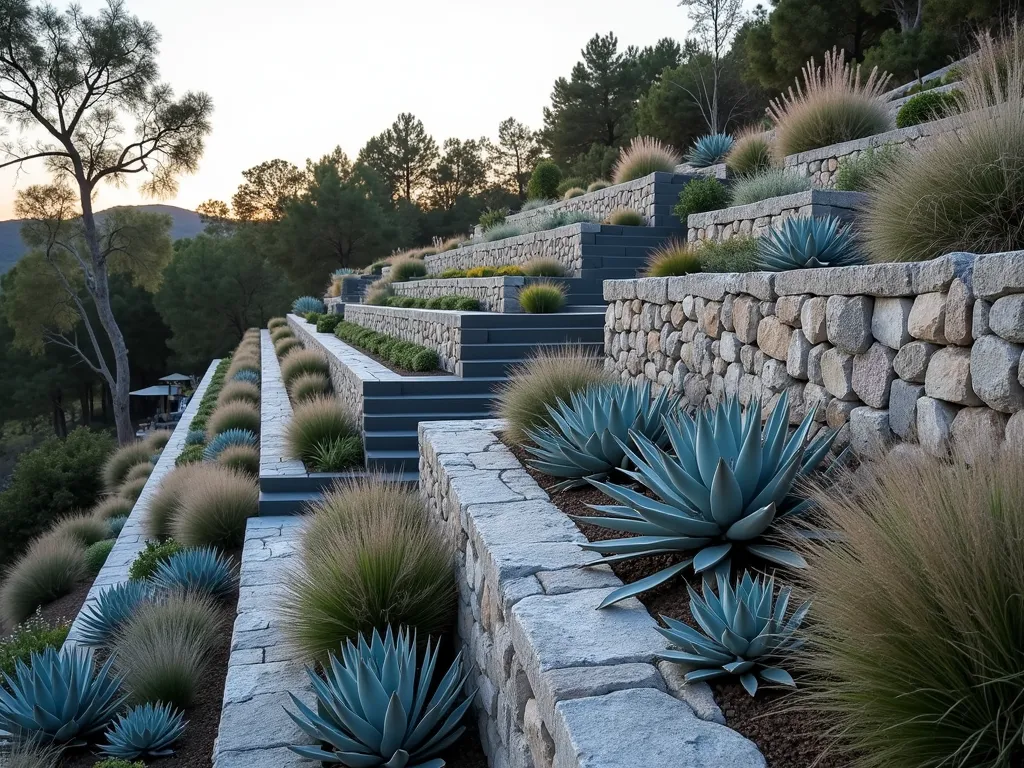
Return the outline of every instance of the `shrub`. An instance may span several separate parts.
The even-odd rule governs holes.
[[[595,386],[612,382],[614,378],[603,369],[602,360],[585,352],[580,348],[567,347],[541,350],[512,369],[508,379],[499,389],[496,399],[496,415],[507,422],[506,433],[513,442],[521,445],[528,439],[527,432],[551,424],[547,406],[555,407],[559,399],[568,402],[573,393]]]
[[[144,523],[146,536],[153,539],[162,539],[171,536],[171,522],[177,515],[182,494],[197,474],[207,470],[208,466],[197,464],[174,469],[162,479],[155,492],[150,498]]]
[[[305,315],[306,322],[311,324],[315,326],[316,322],[324,315],[314,312],[310,312]]]
[[[117,490],[124,482],[130,470],[137,465],[149,463],[153,452],[143,441],[137,441],[121,447],[112,453],[103,468],[103,474],[104,486],[111,491]]]
[[[625,226],[643,226],[645,223],[644,217],[635,211],[625,208],[619,208],[612,211],[605,220],[609,225]]]
[[[1021,605],[1024,577],[1024,465],[1020,451],[995,451],[987,444],[985,461],[966,461],[969,451],[948,461],[905,454],[882,461],[870,471],[847,478],[843,493],[822,489],[815,496],[824,526],[840,534],[805,550],[808,566],[803,580],[815,600],[805,665],[822,682],[809,688],[806,702],[829,716],[850,752],[848,764],[860,767],[903,765],[1012,766],[1024,731],[1024,701],[1020,696],[1019,676],[1024,660],[1024,612]]]
[[[323,659],[344,640],[376,628],[405,626],[415,628],[421,637],[448,629],[453,616],[456,592],[452,564],[452,544],[433,524],[417,492],[379,478],[366,478],[336,486],[312,507],[311,522],[302,542],[299,568],[286,576],[285,591],[289,598],[282,603],[285,630],[292,644],[308,657]]]
[[[233,402],[218,407],[208,421],[207,430],[208,436],[211,440],[220,434],[229,430],[244,430],[258,434],[260,427],[260,412],[258,408],[248,403],[240,402]]]
[[[589,193],[604,189],[612,185],[610,182],[605,180],[597,180],[588,184],[586,191]]]
[[[580,189],[584,191],[587,184],[584,178],[573,176],[563,178],[556,189],[556,196],[565,199],[568,191],[575,189]]]
[[[236,445],[227,448],[218,455],[217,462],[221,465],[236,470],[255,478],[259,477],[260,457],[258,449],[252,446],[244,445]]]
[[[111,538],[116,539],[120,534],[128,520],[128,516],[120,516],[118,517],[109,518],[106,522],[108,526]]]
[[[358,434],[351,436],[322,441],[314,446],[310,462],[311,467],[317,472],[338,472],[361,465],[364,457],[362,439]]]
[[[210,652],[221,630],[222,623],[216,605],[205,599],[187,595],[172,595],[164,601],[141,606],[115,637],[112,656],[118,671],[124,678],[125,686],[135,702],[161,702],[188,709],[203,684]]]
[[[533,314],[548,313],[557,313],[564,307],[566,294],[565,289],[562,285],[549,282],[541,282],[526,286],[519,293],[518,300],[522,311]]]
[[[521,276],[524,274],[521,267],[514,265],[506,265],[497,268],[494,273],[498,276]]]
[[[40,653],[49,648],[60,650],[70,630],[70,620],[63,619],[53,623],[47,622],[38,610],[33,616],[14,628],[12,632],[0,639],[0,673],[10,676],[14,674],[17,661],[28,662],[32,653]]]
[[[641,178],[655,172],[674,172],[676,166],[680,164],[681,158],[671,147],[652,137],[636,137],[631,141],[630,145],[622,150],[613,172],[613,180],[616,185]]]
[[[275,345],[283,339],[294,338],[294,334],[289,326],[283,326],[285,327],[280,327],[271,332],[271,340]]]
[[[473,278],[490,277],[496,275],[496,268],[485,266],[476,266],[478,267],[473,267],[466,270],[465,275],[468,278]]]
[[[335,330],[335,335],[340,339],[377,355],[399,367],[412,371],[424,371],[437,369],[439,361],[436,351],[410,343],[362,327],[349,322],[342,322]]]
[[[322,300],[311,296],[303,296],[296,299],[292,305],[292,313],[299,315],[305,315],[308,313],[322,313],[327,310]]]
[[[81,643],[88,646],[105,646],[117,630],[143,605],[153,600],[155,596],[152,586],[146,581],[129,581],[113,585],[101,592],[95,601],[86,605],[79,617],[78,638]]]
[[[302,349],[304,350],[294,350],[281,360],[281,375],[286,388],[299,376],[306,373],[318,373],[329,376],[329,367],[326,358],[318,351]]]
[[[285,430],[286,443],[291,456],[312,465],[315,452],[319,445],[359,434],[359,426],[354,416],[341,400],[335,397],[321,396],[296,405],[292,418]]]
[[[204,452],[204,445],[191,445],[184,448],[175,461],[175,467],[182,467],[194,463],[202,461]]]
[[[766,271],[855,265],[863,263],[863,256],[850,227],[843,224],[836,216],[821,217],[793,217],[786,219],[778,226],[771,228],[760,237],[758,252],[759,267]]]
[[[365,268],[364,269],[364,274],[369,275],[381,275],[383,268],[389,265],[389,262],[385,260],[379,260],[372,263]]]
[[[302,343],[293,336],[289,335],[279,339],[274,345],[275,354],[280,358],[284,357],[291,351],[296,348],[302,348]]]
[[[145,580],[152,576],[160,562],[170,557],[183,549],[182,545],[172,538],[160,543],[147,541],[144,549],[136,557],[129,569],[129,580]]]
[[[249,382],[235,381],[231,381],[224,386],[219,395],[217,401],[220,406],[231,404],[237,402],[241,402],[254,406],[258,406],[260,401],[260,391],[259,387]],[[199,438],[192,443],[204,442],[201,434]]]
[[[276,317],[269,320],[267,326],[268,330],[274,331],[276,329],[282,327],[287,327],[287,319],[283,317]]]
[[[851,68],[845,61],[845,51],[835,48],[825,54],[823,66],[819,69],[812,58],[803,68],[803,84],[798,83],[796,92],[791,86],[788,92],[772,102],[768,110],[776,125],[776,146],[780,155],[785,156],[838,143],[875,135],[891,129],[892,121],[882,97],[889,79],[887,75],[880,76],[874,69],[862,84],[859,65]]]
[[[705,240],[694,245],[693,249],[701,263],[702,271],[718,273],[729,272],[746,272],[755,270],[757,266],[757,257],[759,238],[750,236],[736,236],[724,241]]]
[[[587,193],[582,187],[571,187],[563,194],[562,199],[566,200],[581,196]]]
[[[711,177],[690,180],[680,193],[678,201],[673,209],[673,214],[679,218],[681,223],[685,226],[689,215],[725,208],[729,204],[730,194],[728,190],[718,179]]]
[[[150,432],[146,437],[143,442],[147,444],[153,453],[157,453],[163,450],[170,438],[171,432],[165,429],[157,429]]]
[[[547,201],[557,196],[557,189],[562,176],[560,168],[551,160],[542,160],[535,167],[532,173],[527,186],[527,197],[532,200],[541,199]]]
[[[731,191],[731,205],[736,206],[747,205],[771,198],[807,191],[811,189],[811,180],[807,177],[801,177],[784,169],[770,169],[756,175],[741,177],[734,182]]]
[[[466,275],[466,270],[462,269],[453,268],[449,268],[442,271],[441,278],[446,279],[465,277]]]
[[[702,271],[701,263],[698,254],[684,243],[677,241],[671,241],[651,253],[647,261],[646,273],[647,277],[662,277],[679,276]]]
[[[183,734],[185,726],[182,713],[165,704],[146,703],[132,708],[125,714],[119,715],[106,734],[107,743],[101,747],[101,753],[124,759],[132,759],[143,756],[153,758],[163,757],[174,754],[171,747]]]
[[[534,257],[522,265],[521,269],[524,275],[534,277],[562,277],[566,276],[567,272],[566,268],[558,260],[551,258]]]
[[[699,138],[687,157],[687,162],[692,166],[698,168],[706,168],[723,161],[733,146],[734,139],[726,134],[710,134]]]
[[[52,527],[47,535],[56,536],[66,536],[81,546],[86,547],[106,538],[108,533],[108,527],[105,520],[89,514],[80,514],[66,516],[60,520]]]
[[[216,546],[226,549],[234,549],[242,546],[247,519],[257,514],[259,490],[256,481],[249,476],[221,466],[216,466],[196,475],[182,493],[178,514],[170,521],[173,538],[186,547]]]
[[[214,437],[203,451],[203,461],[215,461],[223,451],[230,447],[242,445],[255,447],[259,442],[256,434],[248,430],[240,429],[229,429]]]
[[[78,583],[88,575],[83,545],[68,536],[50,534],[39,537],[32,542],[23,556],[14,563],[6,573],[0,592],[0,613],[8,626],[15,626],[33,614],[37,608],[70,593]]]
[[[519,236],[523,234],[527,231],[522,225],[514,223],[504,223],[506,224],[497,225],[484,232],[483,236],[483,240],[487,242],[491,242]]]
[[[339,314],[329,314],[321,317],[316,324],[316,331],[319,333],[332,333],[337,324],[343,319],[343,315]]]
[[[128,500],[135,501],[137,500],[148,481],[148,477],[137,478],[137,479],[125,482],[118,491],[119,495]]]
[[[751,128],[739,133],[725,158],[725,163],[730,173],[739,176],[758,174],[769,169],[773,165],[772,147],[767,135],[762,131],[756,128]]]
[[[857,158],[844,158],[839,162],[835,177],[835,189],[843,191],[867,192],[885,176],[895,170],[901,158],[901,152],[896,145],[887,144],[876,148],[872,147],[862,151]]]
[[[84,554],[87,569],[89,574],[94,575],[98,574],[105,562],[117,539],[106,539],[95,543],[87,547]]]
[[[206,438],[205,429],[188,429],[184,443],[185,446],[201,445],[205,443]],[[236,383],[243,384],[242,382],[238,382]]]
[[[216,549],[212,547],[187,548],[158,563],[151,580],[155,587],[166,592],[187,593],[217,599],[227,598],[237,587],[237,578],[230,560]]]
[[[536,198],[534,199],[529,199],[522,204],[520,211],[523,212],[538,209],[553,204],[556,200],[549,198]]]
[[[102,520],[106,520],[117,517],[121,517],[130,515],[134,506],[134,502],[119,496],[107,496],[90,510],[90,514],[97,519]]]
[[[231,378],[233,381],[243,381],[258,385],[260,381],[259,373],[251,369],[237,371]],[[192,425],[196,425],[196,420],[193,419]]]
[[[232,380],[239,374],[245,372],[251,373],[258,378],[260,370],[260,364],[258,358],[252,357],[236,357],[232,358],[232,363],[228,368],[226,376],[228,380]]]
[[[479,221],[481,228],[485,231],[490,228],[504,223],[506,218],[509,214],[509,208],[494,209],[488,208],[481,215]]]
[[[393,262],[390,277],[393,282],[404,282],[414,278],[426,277],[427,273],[427,267],[421,260],[413,259],[403,259]]]
[[[898,111],[896,117],[896,128],[904,128],[930,121],[944,118],[957,113],[959,109],[959,98],[956,92],[945,92],[939,93],[928,91],[914,96],[905,103]]]
[[[322,373],[306,373],[298,376],[293,380],[288,390],[292,400],[297,403],[315,396],[326,394],[332,389],[329,378]]]

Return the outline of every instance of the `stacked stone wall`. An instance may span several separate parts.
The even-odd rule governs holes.
[[[794,271],[785,273],[701,274],[672,278],[606,281],[605,364],[624,380],[645,378],[684,394],[690,403],[713,403],[734,395],[745,405],[759,398],[769,411],[788,392],[794,421],[813,408],[818,422],[840,430],[839,446],[851,444],[860,455],[877,456],[897,442],[917,444],[932,454],[943,454],[953,441],[969,439],[1024,448],[1024,252],[978,256],[958,253],[929,262]]]
[[[862,193],[827,190],[812,190],[768,199],[744,206],[737,206],[688,216],[688,242],[698,242],[706,240],[725,241],[737,236],[755,236],[793,216],[811,216],[815,217],[834,216],[844,221],[853,221],[858,211],[865,205],[868,196]]]
[[[439,310],[426,310],[365,305],[349,305],[346,310],[346,320],[366,328],[426,347],[436,351],[442,368],[449,372],[454,372],[460,359],[461,335],[460,312]]]
[[[534,258],[556,259],[570,274],[578,274],[582,267],[582,245],[587,242],[592,243],[600,229],[600,224],[584,222],[526,234],[490,242],[482,242],[426,256],[424,260],[429,275],[437,276],[447,269],[467,269],[480,266],[519,266]]]
[[[427,299],[455,295],[477,299],[480,311],[503,313],[519,313],[521,309],[518,298],[520,291],[532,282],[538,282],[543,279],[512,276],[513,277],[458,278],[435,280],[419,280],[391,284],[396,295]]]

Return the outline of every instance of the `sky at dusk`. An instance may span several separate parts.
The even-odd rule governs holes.
[[[159,60],[162,76],[178,92],[203,89],[212,95],[215,107],[211,131],[198,174],[182,178],[178,196],[163,201],[191,209],[208,198],[228,200],[240,182],[242,170],[278,156],[301,166],[307,157],[318,157],[339,145],[353,158],[368,138],[389,126],[399,112],[408,111],[419,117],[439,144],[446,138],[494,137],[500,120],[512,116],[538,129],[556,77],[570,73],[589,37],[614,30],[622,47],[650,45],[666,35],[682,41],[690,26],[686,11],[673,0],[517,0],[513,3],[490,0],[375,0],[326,2],[322,0],[126,0],[130,12],[155,24],[162,36]],[[44,168],[38,163],[0,170],[0,220],[13,218],[13,202],[18,188],[47,180]],[[134,188],[107,187],[100,192],[96,207],[146,202]],[[85,0],[80,4],[90,13],[102,6],[97,0]]]

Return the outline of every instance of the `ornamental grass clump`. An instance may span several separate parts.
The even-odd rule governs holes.
[[[809,177],[799,176],[784,169],[777,168],[766,170],[756,174],[738,177],[731,188],[731,206],[747,205],[771,198],[794,194],[811,190],[812,185]]]
[[[724,161],[729,172],[734,175],[743,176],[761,173],[771,168],[774,162],[772,144],[766,133],[757,128],[750,128],[742,131],[738,134]]]
[[[128,473],[133,467],[139,464],[150,463],[153,452],[152,448],[143,441],[138,441],[126,445],[118,449],[111,454],[104,466],[103,473],[103,480],[105,488],[109,491],[114,492],[120,487]]]
[[[207,424],[207,433],[208,439],[212,440],[218,435],[232,429],[240,429],[258,434],[260,429],[260,412],[258,407],[246,402],[232,402],[220,406],[214,411]]]
[[[860,220],[865,247],[872,262],[927,260],[953,252],[990,253],[1024,249],[1024,230],[1019,223],[1024,219],[1024,56],[1007,59],[1002,55],[1010,46],[983,39],[975,63],[962,82],[963,110],[960,130],[941,133],[926,149],[902,159],[895,169],[870,187],[871,196]],[[1015,27],[1009,38],[1024,48],[1024,32]]]
[[[282,358],[294,349],[299,348],[300,350],[303,346],[301,342],[293,336],[289,336],[279,339],[274,345],[275,354],[276,354],[278,358]]]
[[[540,257],[535,257],[522,264],[521,269],[523,275],[534,277],[566,277],[567,271],[564,265],[556,259]]]
[[[286,326],[280,326],[271,332],[271,340],[273,344],[277,344],[284,339],[294,338],[294,334],[289,326],[285,325]]]
[[[191,595],[171,595],[163,601],[141,605],[114,636],[111,659],[133,701],[137,703],[160,701],[181,708],[188,708],[194,701],[198,691],[205,684],[204,677],[209,664],[210,653],[222,629],[222,621],[216,604],[207,599]]]
[[[186,547],[214,546],[229,550],[238,548],[242,545],[247,520],[257,514],[259,490],[256,482],[251,476],[219,465],[214,465],[195,475],[182,494],[177,513],[171,521],[171,530],[173,538]]]
[[[171,436],[171,431],[164,429],[157,429],[149,433],[146,437],[143,442],[155,453],[161,452],[168,442]]]
[[[125,483],[129,483],[141,478],[143,479],[147,479],[154,469],[154,464],[150,462],[139,464],[133,466],[125,476]]]
[[[284,629],[291,643],[307,658],[322,661],[344,641],[375,629],[413,627],[423,636],[448,630],[457,605],[451,543],[433,523],[418,493],[377,476],[337,485],[311,506],[309,526],[303,537],[298,568],[285,576]]]
[[[619,184],[641,178],[655,172],[674,172],[675,168],[682,160],[678,153],[670,146],[653,137],[635,137],[629,146],[623,149],[613,171],[613,183]]]
[[[518,295],[518,301],[523,312],[532,314],[557,313],[564,307],[566,299],[566,289],[560,284],[546,281],[531,284],[523,288]]]
[[[332,396],[319,396],[296,404],[291,420],[286,427],[285,438],[290,455],[308,464],[313,465],[319,445],[324,446],[337,440],[359,435],[359,425],[353,414],[340,399]]]
[[[116,541],[113,537],[105,540],[99,541],[87,547],[85,551],[86,566],[90,575],[97,575],[102,568],[106,560]]]
[[[611,182],[606,180],[600,179],[592,182],[588,185],[586,191],[589,193],[601,190],[611,186]]]
[[[259,387],[249,382],[236,381],[232,381],[225,385],[218,396],[217,402],[219,406],[223,406],[237,402],[242,402],[254,406],[258,406],[260,401],[260,392]]]
[[[329,368],[328,363],[324,355],[314,350],[294,350],[281,360],[281,376],[286,387],[290,386],[293,381],[300,375],[308,373],[319,373],[329,377]]]
[[[634,210],[626,208],[617,208],[610,213],[606,218],[606,222],[611,225],[624,226],[642,226],[646,223],[643,216]]]
[[[870,147],[863,151],[855,158],[845,158],[839,161],[834,181],[835,189],[842,191],[870,192],[874,184],[879,183],[883,178],[897,169],[900,161],[902,152],[897,145],[886,144],[878,147]]]
[[[577,186],[568,188],[564,193],[562,197],[563,200],[567,200],[584,195],[587,191],[583,188]]]
[[[404,282],[416,278],[425,277],[427,274],[427,268],[425,264],[421,259],[406,258],[393,261],[392,263],[390,277],[393,282]]]
[[[65,536],[76,542],[81,546],[86,547],[107,538],[109,529],[104,520],[90,514],[68,515],[61,519],[52,527],[47,535],[54,536]]]
[[[833,538],[802,546],[809,565],[800,584],[814,596],[814,617],[802,663],[817,682],[806,687],[805,705],[828,716],[849,753],[842,755],[853,768],[879,768],[898,765],[1004,768],[1018,764],[1024,732],[1024,698],[1021,693],[1024,646],[1024,458],[1020,452],[989,445],[967,445],[968,450],[945,461],[920,454],[892,456],[841,482],[842,492],[823,488],[814,493],[823,525],[838,532]],[[986,461],[967,461],[976,449],[984,452]]]
[[[118,494],[127,500],[136,501],[140,496],[148,481],[148,477],[143,477],[133,480],[129,480],[122,484],[118,490]]]
[[[570,402],[573,393],[584,391],[591,387],[609,385],[615,380],[603,367],[602,360],[578,347],[547,349],[541,348],[528,359],[512,368],[507,381],[497,391],[495,414],[506,421],[506,434],[512,442],[522,445],[529,440],[529,432],[554,424],[547,407],[556,407],[559,401]]]
[[[66,535],[46,534],[33,540],[25,553],[6,571],[0,593],[0,614],[7,625],[13,627],[31,616],[37,608],[72,592],[77,584],[88,576],[84,547],[80,542]]]
[[[296,403],[307,400],[319,395],[327,395],[331,388],[329,377],[322,373],[315,372],[298,375],[292,382],[288,390],[291,399]]]
[[[795,92],[791,86],[787,93],[772,101],[767,111],[776,124],[776,152],[782,157],[834,144],[872,136],[893,129],[893,121],[883,97],[890,76],[873,69],[866,80],[862,82],[859,64],[851,67],[845,60],[845,50],[835,48],[825,54],[823,65],[818,68],[813,58],[802,68],[803,82],[797,80]]]
[[[227,447],[218,455],[217,460],[219,465],[242,472],[256,479],[259,475],[259,451],[256,447],[247,445],[237,445]]]
[[[90,514],[97,519],[105,520],[116,517],[122,517],[130,515],[134,506],[133,502],[118,496],[108,496],[98,503],[90,510]]]
[[[648,258],[646,269],[646,277],[667,277],[684,275],[702,271],[702,265],[696,252],[681,241],[671,240],[652,252]]]

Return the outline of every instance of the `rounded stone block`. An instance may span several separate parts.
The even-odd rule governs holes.
[[[1024,294],[1018,294],[997,299],[991,306],[988,318],[988,322],[990,330],[1005,340],[1016,343],[1024,343]]]
[[[908,320],[910,335],[917,339],[940,344],[947,344],[945,333],[946,301],[946,292],[933,292],[920,295],[916,297]]]
[[[791,337],[793,333],[793,329],[783,323],[775,316],[763,317],[758,326],[757,339],[757,346],[767,355],[777,360],[786,361],[788,357]]]
[[[852,382],[853,368],[853,356],[837,348],[831,348],[821,356],[821,370],[824,386],[830,394],[841,400],[855,400],[856,396],[853,390]]]
[[[952,423],[960,407],[949,403],[926,396],[919,399],[917,403],[917,430],[919,443],[929,453],[935,456],[944,456],[948,454]]]
[[[1002,447],[1009,415],[984,407],[970,407],[961,409],[952,422],[950,433],[952,443],[959,453],[971,463],[991,455]]]
[[[810,343],[819,344],[827,341],[826,311],[827,299],[819,296],[810,298],[801,306],[800,321],[803,332]]]
[[[847,354],[857,354],[867,351],[873,341],[871,329],[874,299],[868,296],[829,296],[826,305],[826,326],[828,341]]]
[[[972,377],[971,350],[959,347],[945,347],[936,352],[930,359],[925,380],[926,394],[930,397],[962,405],[976,406],[983,404],[973,386]]]
[[[888,404],[891,384],[895,378],[893,367],[893,361],[896,355],[895,351],[882,343],[876,342],[864,353],[854,356],[852,380],[852,388],[859,398],[868,406],[878,409],[886,408]]]
[[[917,401],[925,395],[925,389],[923,385],[897,379],[892,383],[889,400],[889,420],[891,431],[901,439],[910,442],[917,442]]]
[[[893,298],[876,298],[872,315],[871,332],[875,340],[894,350],[898,350],[912,339],[908,330],[909,316],[914,303],[912,299],[903,297]]]
[[[1024,408],[1024,388],[1019,379],[1019,367],[1024,347],[1007,341],[996,335],[989,335],[977,340],[972,347],[970,357],[970,368],[973,379],[974,390],[984,403],[996,410],[1007,413],[1014,413]]]
[[[850,415],[850,425],[851,445],[855,453],[864,458],[875,459],[883,457],[893,441],[893,434],[890,428],[888,411],[864,406],[853,409]]]
[[[893,365],[896,374],[905,381],[919,383],[924,383],[929,362],[933,354],[939,350],[939,346],[928,342],[914,341],[903,346],[894,358]]]

